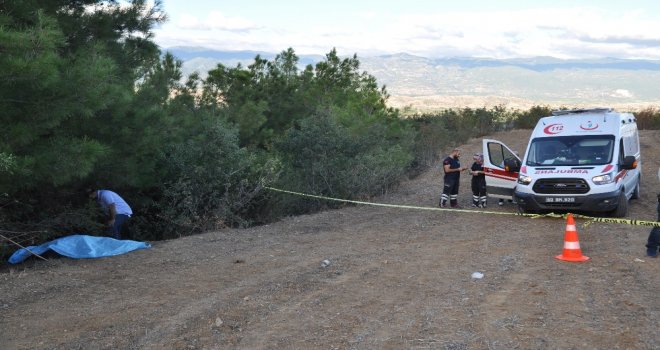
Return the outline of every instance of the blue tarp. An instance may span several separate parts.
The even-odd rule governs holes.
[[[40,255],[50,249],[62,255],[72,258],[95,258],[113,256],[123,254],[135,250],[148,248],[152,246],[148,243],[129,240],[119,240],[108,237],[100,237],[85,235],[73,235],[64,237],[36,246],[32,246],[17,250],[9,259],[9,263],[14,264],[20,263],[32,255],[28,250]]]

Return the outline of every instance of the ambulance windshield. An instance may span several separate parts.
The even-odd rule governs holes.
[[[592,136],[579,136],[547,137],[534,139],[530,145],[526,165],[531,166],[559,165],[562,166],[576,166],[601,165],[611,163],[615,141],[613,135],[596,135]]]

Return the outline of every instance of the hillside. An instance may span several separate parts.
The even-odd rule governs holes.
[[[564,60],[548,57],[538,57],[502,60],[492,59],[450,57],[446,58],[427,58],[404,54],[384,56],[359,57],[361,68],[377,78],[379,84],[386,85],[391,96],[390,105],[397,108],[409,107],[419,111],[429,111],[443,108],[466,107],[476,108],[503,105],[512,108],[526,109],[535,105],[567,106],[578,107],[609,106],[623,110],[637,110],[649,106],[660,106],[660,85],[656,83],[660,78],[660,61],[626,60],[608,58],[588,60]],[[167,49],[184,61],[183,71],[186,76],[194,71],[200,72],[203,77],[219,63],[232,67],[238,64],[249,65],[257,54],[271,61],[275,57],[275,53],[259,52],[229,52],[180,47]],[[316,55],[300,55],[300,68],[320,61],[323,57]]]
[[[552,218],[533,219],[510,215],[517,210],[511,205],[488,207],[489,215],[470,209],[455,211],[435,209],[442,183],[438,169],[431,169],[374,202],[429,207],[425,210],[359,205],[286,219],[269,225],[247,229],[231,229],[152,244],[153,248],[111,258],[92,260],[52,259],[48,262],[31,261],[0,272],[0,305],[3,315],[0,321],[0,335],[5,349],[399,349],[425,348],[440,349],[656,349],[660,341],[660,306],[658,299],[660,259],[648,259],[644,256],[648,227],[578,222],[581,249],[591,260],[585,263],[565,263],[553,258],[562,251],[565,221]],[[642,131],[643,177],[641,199],[631,202],[629,218],[654,220],[658,181],[655,174],[660,163],[660,131]],[[488,136],[503,141],[516,150],[524,149],[530,130],[517,130]],[[464,163],[469,163],[469,155],[481,149],[481,139],[474,139],[463,145]],[[463,180],[459,197],[465,207],[471,199],[467,180]],[[483,279],[471,279],[473,271],[484,273]],[[327,258],[329,266],[320,265]]]

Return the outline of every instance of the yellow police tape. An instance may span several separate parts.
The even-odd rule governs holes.
[[[566,218],[568,214],[557,214],[553,212],[545,214],[539,214],[502,212],[466,209],[426,207],[368,202],[342,199],[317,195],[308,194],[280,189],[266,186],[265,188],[269,190],[299,196],[324,200],[366,205],[395,208],[423,210],[460,212],[499,215],[511,215],[535,218],[547,217],[560,218]],[[624,224],[638,226],[660,227],[660,222],[628,219],[594,217],[577,214],[573,214],[573,217],[588,220],[583,226],[585,227],[594,222]]]

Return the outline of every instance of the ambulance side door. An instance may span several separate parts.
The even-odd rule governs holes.
[[[514,191],[517,182],[521,161],[520,157],[502,142],[490,139],[483,139],[483,143],[484,167],[488,196],[506,199],[513,199]]]

